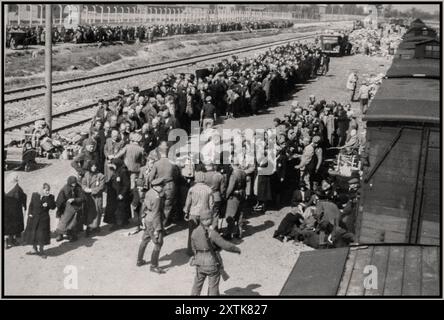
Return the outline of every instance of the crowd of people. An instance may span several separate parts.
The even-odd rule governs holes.
[[[59,220],[56,232],[58,241],[76,241],[82,229],[87,237],[100,233],[103,222],[112,225],[111,229],[116,230],[133,224],[143,235],[137,258],[137,266],[145,265],[144,254],[149,240],[155,244],[151,257],[151,271],[158,273],[166,272],[158,264],[159,254],[169,226],[174,223],[188,222],[189,234],[186,246],[197,271],[192,294],[200,294],[205,277],[210,277],[210,294],[218,294],[218,282],[224,269],[219,250],[241,253],[229,240],[242,237],[245,220],[251,212],[262,214],[271,209],[291,208],[274,233],[276,240],[294,240],[316,248],[345,246],[354,241],[354,218],[359,182],[358,171],[345,178],[331,170],[331,161],[338,153],[347,156],[358,156],[362,148],[358,122],[347,97],[344,103],[311,97],[308,101],[293,101],[290,111],[282,118],[276,118],[266,131],[269,138],[274,135],[276,143],[274,149],[265,142],[243,140],[240,154],[209,152],[210,161],[195,163],[191,154],[172,162],[168,157],[172,143],[167,136],[174,128],[182,128],[191,134],[191,121],[196,120],[204,132],[211,132],[208,144],[216,144],[219,136],[213,127],[221,116],[234,117],[259,113],[276,102],[285,98],[299,84],[328,72],[329,57],[322,53],[314,43],[296,42],[274,48],[252,58],[240,59],[234,56],[195,74],[166,75],[153,88],[143,91],[136,87],[130,92],[119,91],[117,101],[112,104],[100,99],[98,110],[92,120],[89,135],[80,144],[82,149],[70,162],[77,174],[68,177],[66,184],[55,198],[51,193],[50,185],[45,183],[40,191],[32,194],[24,238],[26,243],[33,245],[34,250],[30,253],[45,257],[43,246],[49,244],[49,210],[55,209]],[[23,212],[26,208],[26,197],[15,176],[6,190],[6,220],[7,249],[16,244],[16,237],[24,231]],[[266,150],[261,157],[250,156],[259,148]]]
[[[214,33],[218,32],[243,31],[251,32],[253,30],[276,28],[289,28],[294,24],[290,22],[253,21],[251,22],[221,22],[166,24],[160,24],[152,25],[148,24],[135,26],[115,25],[80,25],[75,28],[55,27],[53,29],[52,39],[54,43],[62,42],[67,43],[85,43],[122,42],[129,43],[137,41],[140,42],[152,42],[154,39],[177,35],[204,33]],[[45,28],[41,26],[7,26],[6,31],[7,45],[13,32],[20,31],[26,32],[27,45],[44,45],[45,41]]]

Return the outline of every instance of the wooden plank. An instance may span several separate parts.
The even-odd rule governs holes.
[[[402,294],[404,296],[421,295],[421,284],[422,272],[421,268],[422,260],[422,250],[420,246],[409,246],[405,248],[405,253],[404,274]]]
[[[387,231],[385,234],[385,243],[405,243],[406,236],[406,232]]]
[[[357,254],[357,250],[353,248],[350,248],[349,254],[346,263],[345,268],[339,287],[337,295],[340,296],[345,296],[347,292],[347,290],[351,277],[354,266],[356,259]]]
[[[363,226],[374,229],[379,230],[379,229],[384,230],[394,231],[401,232],[405,232],[406,228],[407,218],[399,218],[391,216],[380,214],[382,215],[372,214],[366,211],[363,216]]]
[[[441,132],[437,132],[437,131],[432,130],[430,131],[429,142],[429,148],[440,148],[440,144]]]
[[[367,127],[367,132],[369,136],[368,138],[372,140],[382,139],[383,140],[390,140],[398,133],[398,128],[390,127],[387,126],[383,127],[372,127]],[[412,129],[404,128],[401,136],[399,141],[408,141],[414,139],[420,140],[421,137],[422,127],[417,129]]]
[[[412,199],[405,196],[394,199],[395,195],[387,195],[382,196],[382,189],[378,196],[372,193],[367,193],[366,198],[364,204],[366,211],[376,214],[382,213],[387,213],[387,215],[393,216],[401,218],[408,216],[411,211],[413,207]]]
[[[360,235],[359,242],[362,243],[381,243],[381,231],[384,231],[382,230],[375,229],[371,228],[366,227],[368,226],[363,225],[360,230]]]
[[[390,246],[389,259],[384,290],[383,294],[386,296],[395,295],[401,295],[402,291],[403,276],[404,270],[404,257],[405,247],[397,246]]]
[[[302,252],[298,259],[285,284],[281,291],[280,295],[289,296],[335,296],[337,293],[349,251],[349,247],[345,248],[318,250]]]
[[[414,177],[404,176],[400,176],[399,172],[388,172],[387,170],[387,174],[383,174],[379,172],[372,177],[371,182],[374,186],[375,185],[379,183],[391,183],[404,184],[412,184],[416,181]]]
[[[364,270],[365,266],[369,265],[372,257],[374,246],[358,250],[355,264],[352,273],[351,277],[347,291],[347,296],[362,296],[364,293]]]
[[[377,288],[373,289],[365,289],[365,296],[382,296],[384,290],[384,286],[387,269],[389,254],[389,246],[375,246],[372,259],[370,264],[376,267],[378,278],[377,284]]]
[[[423,247],[422,250],[422,284],[421,282],[422,295],[427,296],[439,296],[439,285],[440,281],[439,272],[440,267],[439,249],[438,247]]]
[[[372,183],[371,192],[368,194],[372,195],[376,194],[377,195],[386,195],[386,198],[392,199],[396,199],[405,196],[409,195],[412,191],[413,190],[415,190],[414,185],[402,185],[398,183],[400,182],[391,181],[393,182],[381,182],[377,184],[374,184],[371,179],[369,183]],[[390,190],[390,192],[386,191]]]
[[[420,235],[420,243],[424,245],[431,245],[435,246],[440,245],[440,238],[433,237],[429,237]]]
[[[407,219],[408,211],[406,210],[381,206],[368,206],[371,211],[366,209],[364,210],[364,214],[369,221],[372,221],[376,219],[383,219],[386,223],[393,224],[405,223],[404,220]]]

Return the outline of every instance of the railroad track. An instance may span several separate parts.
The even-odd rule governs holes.
[[[248,46],[232,50],[226,50],[210,54],[204,54],[190,58],[180,59],[160,63],[152,64],[148,66],[131,68],[126,70],[122,70],[110,72],[103,74],[90,76],[68,80],[60,81],[52,84],[57,87],[52,93],[61,92],[107,82],[114,81],[130,77],[168,69],[191,65],[208,60],[220,58],[236,54],[268,48],[295,41],[312,38],[319,33],[314,32],[299,36],[277,41],[270,42],[265,44]],[[53,121],[52,132],[57,132],[81,125],[91,120],[92,116],[95,112],[97,107],[97,103],[93,103],[53,114]],[[23,132],[32,125],[37,120],[43,117],[7,126],[4,127],[4,135],[13,140],[19,140],[23,139]],[[45,85],[37,85],[24,88],[11,90],[3,93],[5,95],[22,92],[26,92],[44,89]],[[35,97],[44,96],[44,92],[33,92],[20,98],[8,99],[4,99],[5,103],[18,101],[28,99]],[[116,100],[116,97],[104,100],[110,102]]]
[[[209,54],[204,54],[192,57],[180,59],[176,59],[165,62],[161,62],[143,66],[135,67],[123,70],[118,70],[99,74],[53,82],[53,94],[103,83],[120,80],[125,78],[178,67],[200,62],[207,60],[243,52],[260,49],[294,40],[312,37],[315,33],[310,33],[299,37],[276,41],[265,44],[248,46],[240,48],[221,51]],[[4,92],[4,103],[7,104],[44,96],[45,94],[45,84],[40,84],[9,90]]]

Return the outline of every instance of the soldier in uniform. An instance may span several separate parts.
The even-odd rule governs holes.
[[[205,178],[205,182],[212,190],[214,202],[213,211],[214,216],[213,217],[213,228],[218,230],[218,223],[221,215],[221,211],[223,199],[223,197],[225,194],[225,177],[219,172],[214,169],[214,164],[208,164],[204,167],[206,168]]]
[[[170,221],[169,218],[174,208],[175,192],[176,185],[175,184],[176,167],[173,165],[167,157],[168,151],[167,143],[163,142],[158,146],[158,151],[160,155],[160,159],[155,162],[149,176],[149,180],[152,181],[155,179],[162,178],[164,182],[165,202],[165,206],[164,210],[165,216],[165,221],[167,225]]]
[[[143,258],[146,248],[150,240],[152,240],[154,244],[154,248],[151,257],[151,264],[150,271],[160,274],[166,272],[162,269],[158,267],[158,262],[161,248],[163,244],[163,235],[164,229],[163,225],[164,219],[163,210],[165,201],[163,192],[164,180],[161,178],[157,178],[151,182],[152,188],[146,193],[143,208],[146,229],[143,234],[141,243],[139,247],[137,261],[137,266],[142,266],[147,263]]]
[[[204,212],[208,211],[213,212],[214,202],[213,194],[212,190],[209,186],[205,184],[205,173],[200,171],[195,173],[195,184],[189,189],[186,200],[184,210],[185,216],[189,223],[189,232],[187,249],[189,255],[192,255],[191,246],[191,235],[194,229],[199,225],[200,219],[200,215]]]
[[[240,223],[242,220],[242,211],[244,202],[246,183],[246,175],[245,171],[241,170],[238,164],[235,163],[231,166],[233,167],[233,171],[230,177],[226,193],[227,204],[226,211],[225,215],[227,223],[227,227],[224,233],[224,237],[229,240],[232,240],[233,235],[241,237],[242,230],[241,229]],[[236,232],[235,228],[239,228]]]
[[[192,290],[191,295],[196,296],[200,295],[206,277],[209,277],[209,282],[208,295],[219,295],[219,283],[221,275],[224,271],[223,263],[219,251],[222,249],[240,254],[241,250],[233,244],[223,239],[212,227],[213,215],[214,214],[210,211],[200,213],[200,225],[194,230],[191,236],[191,244],[194,255],[192,265],[196,266],[196,274]]]

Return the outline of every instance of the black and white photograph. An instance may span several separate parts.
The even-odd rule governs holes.
[[[442,2],[268,2],[239,0],[234,2],[203,1],[189,2],[1,1],[3,27],[2,128],[2,299],[118,297],[186,299],[172,314],[210,316],[212,309],[188,309],[187,303],[198,305],[200,299],[253,299],[217,312],[267,315],[266,299],[309,298],[442,298],[442,271],[441,28]]]

